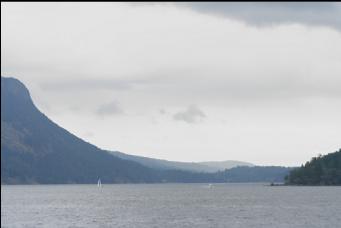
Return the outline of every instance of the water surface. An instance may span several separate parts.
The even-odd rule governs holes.
[[[271,187],[260,184],[214,184],[212,188],[205,184],[126,184],[122,185],[103,185],[101,189],[94,185],[53,185],[1,186],[1,227],[171,227],[238,227],[242,228],[249,227],[259,228],[264,227],[302,227],[312,228],[316,227],[333,228],[340,227],[341,221],[341,187],[291,187],[281,186]]]

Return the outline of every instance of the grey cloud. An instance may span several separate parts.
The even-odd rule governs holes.
[[[124,114],[124,112],[123,110],[118,103],[119,102],[113,101],[109,103],[107,103],[102,105],[98,108],[96,113],[101,116],[103,117],[104,116],[115,115]]]
[[[222,16],[240,20],[252,25],[262,26],[273,25],[283,23],[299,23],[308,25],[329,26],[341,31],[341,3],[323,2],[274,2],[270,3],[234,2],[194,2],[192,3],[178,3],[177,6],[187,7],[199,12]]]
[[[120,3],[116,4],[91,3],[87,4],[33,3],[4,3],[6,7],[1,7],[2,57],[1,62],[3,75],[16,77],[27,85],[35,102],[42,111],[66,128],[79,133],[86,132],[90,129],[96,129],[95,135],[91,140],[98,146],[109,149],[119,147],[123,151],[140,151],[141,155],[161,157],[168,159],[193,160],[193,150],[197,151],[196,160],[226,159],[226,150],[233,151],[228,155],[261,162],[271,162],[291,163],[311,157],[307,151],[315,151],[318,144],[338,147],[341,109],[341,67],[340,63],[341,49],[341,30],[323,29],[319,27],[291,26],[269,27],[258,29],[243,24],[248,23],[253,26],[270,26],[282,23],[302,23],[306,25],[325,25],[340,28],[339,3],[174,3],[170,6],[131,7]],[[216,132],[202,145],[198,146],[197,141],[207,139],[207,132]],[[221,127],[219,120],[228,117],[228,127]],[[204,112],[197,108],[187,108],[189,103],[205,107]],[[202,122],[199,131],[187,124]],[[116,102],[107,105],[112,97],[122,102],[122,107]],[[69,107],[79,107],[79,111],[72,112]],[[239,20],[244,23],[231,23],[230,19]],[[168,137],[164,142],[154,140],[163,137]],[[184,4],[187,8],[174,6],[173,4]],[[165,108],[166,114],[158,113],[161,108]],[[250,148],[258,153],[246,153]],[[277,146],[276,155],[270,150]],[[207,153],[212,147],[217,148],[211,153]],[[157,125],[151,125],[151,121],[158,121]],[[111,131],[111,126],[121,131]],[[51,109],[45,108],[44,101]],[[177,122],[182,126],[173,126]],[[331,151],[327,147],[322,151]]]
[[[159,112],[161,115],[165,115],[167,113],[165,109],[163,108],[162,107],[159,111]]]
[[[195,123],[200,122],[203,118],[207,117],[206,116],[202,110],[200,109],[195,105],[190,105],[185,111],[179,112],[173,115],[174,120],[184,121],[188,123]]]

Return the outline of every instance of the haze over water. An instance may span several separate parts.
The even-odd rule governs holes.
[[[318,227],[333,228],[338,227],[341,223],[341,187],[271,187],[260,184],[214,184],[212,188],[205,184],[142,184],[104,185],[101,189],[95,185],[57,185],[1,186],[1,227],[257,227],[307,227],[311,228]]]

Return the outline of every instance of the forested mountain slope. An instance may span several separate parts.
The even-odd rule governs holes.
[[[312,158],[311,161],[307,162],[299,168],[292,170],[286,178],[287,184],[298,185],[341,185],[341,149],[333,153],[330,153],[324,156],[320,156]]]

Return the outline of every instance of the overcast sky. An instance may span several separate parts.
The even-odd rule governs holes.
[[[159,3],[155,4],[121,3],[21,3],[1,3],[1,75],[17,78],[26,84],[36,105],[44,113],[54,121],[76,135],[104,149],[121,151],[126,153],[179,161],[242,160],[261,165],[300,165],[313,156],[333,152],[341,147],[341,3]]]

